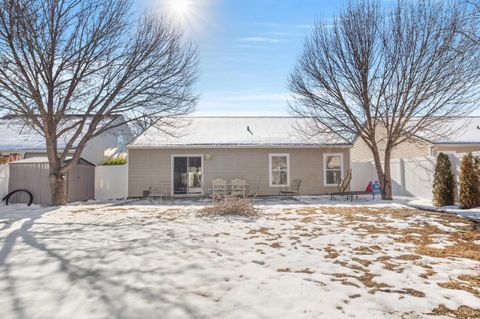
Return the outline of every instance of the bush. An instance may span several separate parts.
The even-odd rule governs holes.
[[[480,193],[479,184],[480,180],[479,175],[479,159],[474,157],[471,152],[467,154],[467,155],[463,157],[461,164],[460,173],[460,203],[462,207],[467,209],[476,207],[480,206]]]
[[[238,216],[247,217],[251,218],[256,216],[258,211],[253,205],[253,200],[249,199],[240,198],[231,196],[228,196],[223,199],[214,203],[214,206],[210,207],[206,207],[199,211],[199,214],[203,216]]]
[[[127,164],[127,160],[128,159],[119,157],[117,158],[113,158],[105,160],[100,164],[103,166],[108,166],[119,165],[123,165]]]
[[[437,158],[434,176],[433,185],[433,204],[438,207],[443,206],[452,205],[454,204],[455,182],[453,174],[451,168],[451,162],[448,156],[444,153],[440,153]]]

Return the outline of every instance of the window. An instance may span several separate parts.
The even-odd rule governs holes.
[[[269,154],[269,167],[270,171],[269,173],[270,187],[281,187],[288,186],[290,178],[289,169],[289,154]]]
[[[340,178],[343,178],[343,154],[340,153],[336,154],[324,154],[323,158],[324,166],[324,186],[330,186],[337,185]]]

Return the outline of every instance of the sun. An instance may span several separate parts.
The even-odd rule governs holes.
[[[187,19],[191,16],[193,12],[193,8],[194,4],[192,0],[167,0],[166,3],[166,9],[169,15],[176,19],[180,20],[182,22]]]
[[[211,23],[211,14],[212,16],[211,3],[216,0],[160,0],[162,13],[174,23],[182,27],[183,30],[188,34],[199,34],[205,31],[205,27]]]

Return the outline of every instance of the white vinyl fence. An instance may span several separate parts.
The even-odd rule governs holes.
[[[117,199],[126,198],[128,195],[128,165],[118,165],[114,166],[99,166],[95,168],[95,200],[102,200]]]
[[[391,161],[392,192],[394,196],[412,196],[427,199],[432,199],[432,185],[436,161],[436,157],[420,157],[409,159],[396,159]],[[373,161],[367,162],[351,162],[352,174],[351,190],[364,190],[369,181],[374,181],[378,179]],[[463,154],[450,154],[449,156],[452,163],[452,171],[454,175],[458,177],[458,171]]]
[[[0,165],[0,200],[8,193],[9,173],[9,166],[7,165]]]

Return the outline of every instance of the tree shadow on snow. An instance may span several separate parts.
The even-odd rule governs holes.
[[[202,266],[194,263],[182,263],[182,266],[174,264],[175,258],[168,260],[160,260],[154,250],[160,249],[189,251],[206,254],[213,248],[196,246],[181,237],[170,236],[164,229],[155,229],[150,223],[144,226],[153,228],[135,238],[131,232],[126,236],[130,227],[139,227],[139,221],[134,219],[128,223],[123,220],[121,225],[111,222],[77,223],[75,219],[71,222],[57,222],[51,218],[47,221],[40,219],[45,214],[56,209],[44,208],[30,215],[12,213],[1,218],[10,220],[10,226],[21,221],[21,226],[14,228],[5,227],[0,232],[2,243],[0,250],[0,284],[7,287],[0,295],[0,303],[7,300],[16,318],[28,318],[37,316],[42,318],[56,316],[55,309],[64,310],[68,303],[78,307],[77,297],[86,300],[79,310],[88,316],[98,317],[100,313],[108,317],[123,318],[155,318],[171,316],[181,318],[203,318],[200,309],[187,300],[188,291],[183,292],[186,282],[181,281],[188,271],[202,276]],[[30,305],[32,298],[42,300],[46,294],[53,297],[49,299],[47,309],[32,309]],[[51,268],[57,265],[57,271],[39,276],[31,270],[36,269]],[[220,266],[221,260],[216,261],[211,257],[209,267]],[[70,317],[75,317],[77,309],[71,309],[72,313]],[[25,287],[32,288],[25,295]],[[63,212],[56,212],[60,218]],[[52,285],[46,285],[50,281]]]

